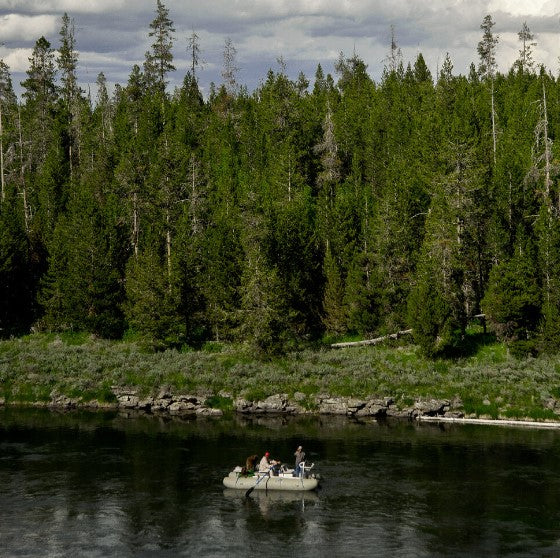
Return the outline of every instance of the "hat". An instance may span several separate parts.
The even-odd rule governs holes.
[[[266,457],[269,457],[270,455],[271,454],[267,451],[265,454]]]

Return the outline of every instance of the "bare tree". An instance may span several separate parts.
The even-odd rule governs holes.
[[[196,70],[198,67],[202,67],[203,62],[200,56],[200,39],[197,33],[193,30],[191,34],[188,38],[188,42],[187,51],[191,58],[191,72],[193,79],[196,79]]]
[[[233,44],[232,40],[228,37],[225,42],[223,54],[223,61],[224,65],[222,75],[229,93],[234,94],[237,90],[237,73],[239,72],[239,68],[237,65],[237,50]]]
[[[395,29],[394,25],[391,25],[391,33],[390,50],[388,55],[385,60],[387,63],[389,72],[396,72],[402,62],[402,52],[400,48],[397,43]]]

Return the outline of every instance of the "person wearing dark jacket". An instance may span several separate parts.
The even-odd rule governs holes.
[[[301,472],[301,464],[305,459],[305,451],[304,453],[303,448],[300,444],[296,450],[294,454],[295,458],[295,466],[293,476],[299,476]]]

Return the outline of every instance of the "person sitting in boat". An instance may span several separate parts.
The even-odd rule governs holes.
[[[258,455],[255,455],[257,454],[247,457],[245,467],[242,468],[242,474],[245,475],[253,475],[257,468]]]
[[[259,473],[266,473],[270,472],[273,476],[275,473],[275,468],[277,473],[277,468],[280,464],[278,460],[270,459],[270,453],[267,451],[264,455],[260,461],[259,466]]]
[[[254,454],[254,455],[248,457],[246,461],[246,466],[249,472],[253,472],[255,471],[257,467],[258,455]]]
[[[295,466],[293,474],[296,477],[300,475],[301,471],[301,464],[305,459],[305,451],[304,453],[303,448],[300,444],[296,450],[294,454],[295,458]]]

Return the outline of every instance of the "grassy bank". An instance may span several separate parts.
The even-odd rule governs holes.
[[[304,393],[311,407],[315,395],[392,397],[403,407],[412,404],[417,398],[461,399],[466,415],[517,418],[550,419],[560,418],[553,411],[556,399],[560,399],[560,356],[519,359],[510,356],[504,345],[496,343],[481,345],[470,356],[457,359],[432,361],[422,357],[414,345],[363,347],[339,350],[307,350],[264,361],[254,357],[246,349],[212,343],[197,351],[184,352],[170,351],[155,353],[146,351],[134,342],[113,342],[76,334],[61,335],[39,334],[0,342],[0,396],[7,402],[49,402],[52,392],[84,400],[112,401],[112,386],[133,386],[146,395],[155,394],[164,384],[176,392],[203,394],[216,404],[227,407],[231,397],[242,396],[251,400],[262,399],[275,393]]]

